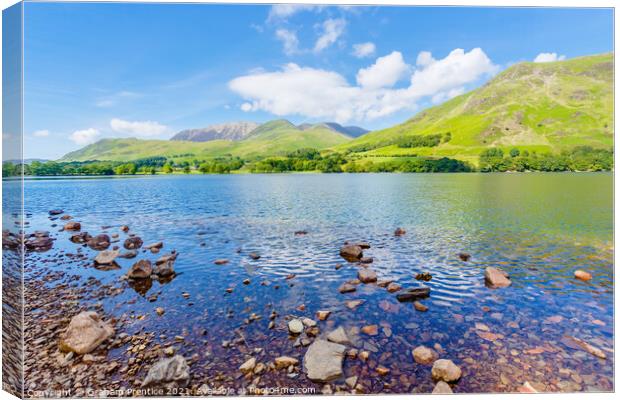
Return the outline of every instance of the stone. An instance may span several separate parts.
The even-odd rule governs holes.
[[[137,236],[132,236],[134,237],[130,237],[125,240],[123,245],[125,249],[131,250],[140,248],[143,244],[143,242],[141,238]]]
[[[316,314],[317,318],[321,321],[323,321],[327,319],[331,313],[331,311],[327,310],[318,310]]]
[[[305,327],[313,327],[317,326],[317,322],[309,318],[304,317],[303,319],[302,317],[302,322]]]
[[[369,325],[362,327],[361,330],[364,334],[366,334],[370,336],[374,336],[378,334],[378,326],[376,325]]]
[[[163,242],[159,241],[161,242],[157,242],[144,246],[145,249],[151,250],[156,249],[160,249],[164,246]]]
[[[424,272],[420,273],[417,273],[415,277],[416,280],[429,281],[432,279],[432,275],[428,272]]]
[[[433,379],[448,382],[454,382],[460,379],[462,373],[460,367],[454,364],[451,360],[445,359],[439,359],[434,362],[431,372]]]
[[[219,265],[223,265],[228,264],[229,260],[227,259],[216,259],[214,262],[214,264]]]
[[[413,357],[415,361],[420,364],[430,364],[434,362],[438,358],[437,354],[434,350],[424,346],[417,346],[412,352]]]
[[[358,358],[362,361],[366,362],[369,358],[370,354],[368,351],[364,350],[364,351],[359,352]]]
[[[275,358],[274,362],[276,369],[278,369],[289,368],[287,367],[298,365],[299,363],[298,359],[292,357],[286,356],[282,356]]]
[[[397,299],[401,302],[414,301],[421,298],[427,298],[430,294],[430,288],[426,286],[420,286],[418,287],[408,288],[401,292],[396,295]]]
[[[161,256],[156,262],[156,266],[154,270],[155,274],[161,277],[166,277],[173,276],[175,273],[174,264],[178,253],[172,253],[172,254]]]
[[[490,288],[504,288],[510,286],[511,282],[507,273],[501,269],[490,267],[485,268],[485,284]]]
[[[357,245],[343,245],[340,250],[340,256],[348,261],[353,262],[357,261],[363,257],[363,251],[361,247]]]
[[[139,253],[135,250],[129,250],[123,253],[120,253],[118,257],[121,258],[130,259],[135,258],[138,254]]]
[[[356,376],[352,376],[345,379],[345,382],[348,387],[352,389],[353,388],[356,386],[358,379],[358,377]]]
[[[50,210],[48,211],[49,215],[53,216],[62,214],[63,212],[64,214],[64,210],[60,209],[53,209],[55,210]]]
[[[258,260],[262,257],[257,253],[253,252],[249,254],[249,257],[253,260]]]
[[[129,227],[127,225],[123,225],[120,227],[121,231],[126,232],[130,231],[129,230]]]
[[[355,292],[356,291],[356,287],[354,285],[347,283],[343,283],[339,288],[339,292],[344,294],[345,293]]]
[[[140,260],[133,264],[128,273],[127,276],[132,279],[145,279],[150,277],[153,273],[153,269],[150,260]]]
[[[66,223],[64,226],[64,230],[69,231],[79,231],[81,228],[81,224],[78,222],[73,221]]]
[[[394,235],[397,236],[402,236],[406,234],[406,230],[403,229],[399,227],[394,231]]]
[[[420,302],[419,301],[415,301],[413,304],[415,309],[418,311],[422,312],[426,312],[428,309],[428,307]]]
[[[587,352],[597,357],[602,359],[606,359],[607,357],[605,353],[600,349],[588,343],[583,340],[571,336],[567,336],[567,338],[573,341],[578,346]]]
[[[103,250],[107,249],[110,245],[110,238],[108,235],[104,234],[100,234],[93,237],[90,237],[86,243],[91,249],[100,251]]]
[[[114,335],[114,328],[102,320],[96,312],[92,311],[82,312],[72,318],[66,331],[61,336],[59,346],[61,351],[66,352],[73,352],[77,354],[85,354],[90,352],[107,339]]]
[[[526,381],[525,383],[516,390],[521,393],[538,393],[538,392],[530,383]]]
[[[375,271],[369,268],[361,268],[358,272],[358,279],[363,283],[367,283],[376,282],[377,280],[377,275]]]
[[[252,357],[243,363],[239,368],[239,370],[245,374],[252,372],[253,372],[256,366],[256,358]]]
[[[350,300],[345,302],[346,307],[349,309],[353,310],[362,305],[363,303],[364,305],[365,300],[357,299],[355,300]]]
[[[465,262],[470,260],[471,256],[471,255],[467,253],[462,252],[458,254],[459,259],[460,259]]]
[[[403,288],[399,284],[394,282],[390,282],[387,286],[387,291],[390,293],[394,293],[399,291]]]
[[[328,341],[340,344],[350,344],[350,341],[343,327],[341,326],[331,332],[327,335],[327,339]]]
[[[390,370],[389,368],[382,366],[377,366],[375,370],[380,376],[384,376],[388,374],[389,374]]]
[[[328,382],[339,378],[343,376],[343,363],[345,351],[345,346],[320,339],[318,339],[311,344],[306,353],[303,360],[303,367],[308,379],[314,382]]]
[[[303,331],[304,327],[304,326],[301,320],[297,319],[294,319],[288,322],[288,328],[290,333],[293,334],[299,334]]]
[[[109,265],[114,263],[114,261],[119,254],[119,252],[114,250],[104,250],[99,253],[95,258],[95,264],[98,265]]]
[[[586,281],[588,281],[592,279],[592,275],[588,272],[581,270],[576,270],[574,273],[575,278],[579,280]]]
[[[374,262],[374,261],[373,257],[368,257],[364,256],[366,257],[362,257],[359,259],[359,263],[366,264],[370,264]]]
[[[442,381],[438,381],[435,386],[432,392],[432,394],[453,394],[453,392],[451,388],[446,382]]]
[[[164,388],[168,389],[177,388],[184,388],[189,385],[190,377],[189,367],[185,358],[180,355],[176,355],[170,358],[165,358],[160,360],[151,366],[145,379],[141,386],[144,388]]]
[[[160,316],[164,314],[165,312],[164,308],[160,307],[157,307],[155,310],[158,315]]]
[[[91,239],[91,235],[90,235],[86,232],[82,232],[74,234],[70,237],[70,241],[74,243],[85,243]]]

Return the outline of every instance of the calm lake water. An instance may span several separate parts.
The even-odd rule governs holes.
[[[192,365],[192,379],[246,386],[250,382],[239,376],[228,383],[221,373],[232,377],[253,348],[263,348],[257,360],[267,362],[282,354],[302,358],[306,348],[295,346],[286,329],[287,316],[315,318],[316,310],[332,310],[329,320],[319,323],[322,335],[341,325],[348,329],[357,348],[371,351],[370,361],[345,360],[345,376],[357,375],[369,393],[388,392],[404,393],[432,391],[431,367],[415,364],[410,351],[418,345],[436,346],[442,358],[450,358],[463,368],[463,378],[452,388],[456,392],[515,391],[525,380],[546,391],[613,390],[613,175],[609,173],[581,174],[331,174],[173,176],[99,179],[28,180],[25,185],[26,213],[30,214],[28,230],[50,230],[57,239],[51,251],[29,255],[28,279],[37,279],[42,269],[80,275],[82,284],[90,277],[126,288],[119,296],[97,299],[109,316],[129,316],[124,332],[155,332],[161,343],[168,344],[177,335],[184,335],[186,342],[174,344],[179,354],[197,359]],[[63,208],[91,234],[120,233],[120,246],[127,235],[118,228],[125,224],[147,244],[162,240],[165,244],[160,254],[142,253],[134,260],[118,259],[120,270],[100,271],[91,266],[95,251],[70,242],[68,232],[57,232],[63,221],[50,221],[47,210]],[[422,302],[430,308],[423,314],[376,285],[359,285],[355,293],[339,294],[339,285],[357,277],[358,266],[339,258],[339,247],[346,241],[368,241],[372,247],[363,253],[374,258],[373,268],[381,279],[395,280],[404,287],[417,284],[415,273],[431,272],[431,296]],[[175,248],[179,254],[175,266],[178,275],[168,283],[153,282],[136,290],[121,278],[135,261],[144,257],[153,261]],[[485,287],[483,277],[486,266],[500,267],[509,273],[513,283],[509,288],[494,290]],[[564,334],[577,337],[606,351],[606,361],[562,343]],[[303,374],[288,377],[284,371],[279,376],[264,376],[263,382],[315,387]],[[480,322],[502,337],[492,341],[478,336],[475,324]],[[356,329],[369,324],[379,324],[379,335],[356,334]],[[584,283],[573,278],[576,268],[591,272],[594,280]],[[79,247],[89,260],[62,259],[63,253],[75,253]],[[363,299],[365,303],[354,310],[345,307],[345,300]],[[388,376],[378,376],[373,370],[378,364],[392,369]],[[267,329],[272,310],[277,311],[276,329]],[[124,360],[122,348],[109,353],[109,359]],[[224,349],[222,341],[237,341],[241,335],[244,342]],[[458,258],[459,251],[473,255],[467,263]],[[229,258],[228,265],[214,265],[214,259]],[[408,232],[397,238],[393,233],[397,226]],[[247,319],[253,312],[262,318],[248,324]],[[157,317],[154,307],[164,307],[165,315]],[[251,251],[262,255],[258,261],[248,257]],[[303,229],[307,235],[293,234]]]

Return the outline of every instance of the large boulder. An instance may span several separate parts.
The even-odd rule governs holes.
[[[185,358],[180,355],[175,355],[174,357],[161,359],[153,365],[151,366],[145,379],[142,384],[142,388],[161,388],[165,389],[180,388],[184,388],[189,385],[190,377],[189,367]]]
[[[485,268],[485,283],[487,287],[494,288],[502,288],[510,286],[511,282],[507,273],[501,269],[490,267]]]
[[[62,334],[59,345],[61,351],[66,352],[73,352],[77,354],[85,354],[90,352],[115,333],[113,327],[103,321],[95,311],[89,311],[80,313],[72,318],[66,331]]]
[[[178,253],[173,253],[160,257],[156,262],[156,266],[154,270],[155,274],[161,277],[167,277],[171,276],[175,274],[174,264]]]
[[[462,373],[460,367],[454,364],[451,360],[445,359],[440,359],[434,362],[431,372],[433,379],[448,382],[452,382],[456,381],[460,378]]]
[[[340,252],[341,256],[348,261],[353,262],[357,261],[363,257],[363,251],[361,246],[348,244],[341,247]]]
[[[108,235],[104,234],[100,234],[95,236],[88,239],[87,244],[91,249],[100,251],[102,250],[106,250],[110,245],[110,238]]]
[[[153,269],[150,260],[140,260],[134,263],[128,272],[127,277],[134,279],[145,279],[150,277],[153,272]]]
[[[137,236],[133,236],[126,239],[123,244],[125,249],[131,250],[140,248],[143,244],[143,242],[141,238]]]
[[[336,343],[332,343],[321,339],[317,339],[309,347],[303,359],[303,367],[309,379],[314,382],[327,382],[342,377],[343,373],[342,369],[345,351],[345,346]]]
[[[421,298],[427,298],[430,294],[430,288],[426,286],[421,285],[417,287],[406,288],[396,295],[397,299],[401,302],[407,302],[414,301]]]

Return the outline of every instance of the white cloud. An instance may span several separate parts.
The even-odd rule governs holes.
[[[99,130],[92,128],[87,129],[74,131],[69,137],[75,143],[82,146],[90,144],[95,142],[100,134]]]
[[[328,19],[323,22],[322,27],[322,33],[315,43],[314,50],[316,52],[320,52],[335,43],[339,37],[343,34],[346,24],[346,20],[342,19]]]
[[[43,137],[48,137],[50,134],[49,130],[38,130],[34,132],[33,131],[33,136],[36,137],[40,138]]]
[[[376,48],[375,44],[371,42],[367,42],[363,43],[353,44],[353,51],[352,53],[355,57],[360,58],[368,57],[374,55]]]
[[[268,20],[285,19],[299,12],[306,11],[319,10],[323,9],[323,6],[316,5],[298,4],[276,4],[271,7],[269,14]]]
[[[566,59],[567,58],[563,55],[558,56],[558,54],[554,52],[552,53],[541,53],[537,55],[533,61],[533,62],[538,63],[550,62],[561,61]]]
[[[291,55],[295,54],[299,52],[299,41],[295,32],[283,28],[276,31],[276,38],[283,42],[284,51],[286,55]]]
[[[358,85],[352,85],[338,72],[299,66],[293,63],[287,64],[277,71],[270,72],[261,70],[236,78],[229,82],[229,87],[246,101],[242,104],[241,109],[247,112],[262,110],[278,116],[298,115],[310,118],[333,120],[340,123],[369,120],[388,115],[401,110],[415,110],[419,102],[425,99],[440,101],[463,93],[467,85],[474,83],[485,76],[489,76],[496,73],[498,69],[481,49],[477,48],[467,52],[461,49],[456,49],[443,59],[435,60],[430,53],[422,56],[422,62],[411,75],[409,85],[401,88],[392,87],[405,72],[407,67],[398,51],[378,59],[373,65],[358,72]],[[387,76],[379,76],[378,71],[387,71]]]
[[[140,136],[156,136],[164,133],[168,130],[166,126],[154,121],[128,121],[115,118],[110,121],[110,126],[115,132],[124,133]]]
[[[409,66],[404,61],[401,53],[396,51],[384,57],[379,57],[373,65],[359,70],[356,77],[358,84],[363,87],[373,89],[385,87],[391,87],[409,70]]]

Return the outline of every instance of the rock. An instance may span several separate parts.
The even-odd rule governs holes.
[[[254,374],[259,375],[265,371],[266,369],[266,365],[263,363],[258,363],[254,369]]]
[[[161,316],[165,313],[165,312],[164,308],[160,307],[157,307],[155,310],[158,315]]]
[[[178,253],[174,252],[173,253],[164,255],[159,258],[156,262],[156,265],[159,265],[167,263],[171,261],[175,261],[178,255]]]
[[[45,235],[36,236],[25,241],[24,245],[28,251],[45,251],[50,250],[53,246],[53,239],[49,237],[47,232],[45,232]]]
[[[399,291],[403,288],[399,284],[394,282],[390,282],[387,286],[387,291],[390,293],[394,293]]]
[[[254,260],[257,260],[261,258],[261,256],[257,253],[253,252],[249,254],[249,257]]]
[[[453,394],[453,392],[451,388],[446,382],[442,381],[438,381],[435,386],[432,392],[432,394]]]
[[[325,310],[318,310],[316,314],[318,319],[321,321],[323,321],[327,319],[331,313],[331,311]]]
[[[366,362],[369,358],[370,354],[368,351],[364,350],[365,351],[360,351],[358,357],[360,360]]]
[[[74,243],[84,243],[88,242],[91,238],[91,234],[90,236],[87,232],[79,232],[81,233],[74,234],[70,237],[70,241]]]
[[[59,346],[61,351],[66,352],[73,352],[77,354],[85,354],[90,352],[107,339],[115,334],[113,327],[101,320],[98,314],[92,310],[88,312],[82,312],[72,318],[66,331],[61,336]]]
[[[91,249],[100,251],[103,250],[107,249],[110,245],[110,238],[108,235],[104,234],[100,234],[93,237],[90,237],[86,243]]]
[[[352,376],[345,379],[345,382],[348,387],[352,389],[353,388],[356,386],[358,379],[358,377],[356,376]]]
[[[136,250],[129,250],[125,252],[118,255],[119,258],[131,259],[136,257],[138,253]]]
[[[350,300],[345,302],[345,304],[347,308],[353,310],[360,306],[360,305],[364,304],[365,300],[357,299],[355,300]]]
[[[331,332],[327,335],[327,339],[328,341],[340,344],[350,344],[350,341],[343,327],[341,326]]]
[[[254,371],[254,369],[256,366],[256,358],[252,357],[243,363],[239,368],[239,370],[245,374],[249,373]]]
[[[299,230],[294,232],[294,235],[299,236],[306,235],[308,232],[304,230]]]
[[[511,282],[507,273],[503,270],[491,267],[487,267],[485,270],[485,282],[488,287],[493,288],[502,288],[510,286]]]
[[[445,359],[439,359],[434,362],[431,372],[433,379],[437,380],[441,380],[447,382],[454,382],[460,379],[462,373],[460,367],[454,364],[451,360]]]
[[[418,311],[422,312],[426,312],[428,309],[428,307],[421,303],[422,302],[416,301],[413,304],[415,309]]]
[[[150,277],[153,273],[153,269],[150,260],[140,260],[133,264],[129,271],[127,275],[129,278],[136,279],[145,279]]]
[[[363,257],[363,251],[361,247],[357,245],[345,245],[341,247],[340,251],[340,255],[345,259],[348,261],[353,262],[357,261],[361,258]]]
[[[130,237],[125,240],[123,245],[125,249],[131,250],[140,248],[143,244],[143,242],[141,238],[137,236],[132,236],[134,237]]]
[[[299,365],[299,361],[295,358],[287,356],[281,356],[276,358],[275,358],[274,362],[276,369],[280,369],[287,368],[291,366]]]
[[[413,357],[415,361],[420,364],[430,364],[434,362],[437,358],[437,353],[433,350],[427,347],[423,346],[417,346],[412,352]]]
[[[242,283],[245,285],[249,285],[251,283],[250,279],[246,278],[247,279],[244,279]]]
[[[104,250],[99,253],[95,258],[95,264],[98,265],[108,265],[113,264],[116,257],[118,257],[119,253],[118,251],[112,250]]]
[[[538,392],[530,383],[526,381],[522,386],[517,389],[519,393],[538,393]]]
[[[309,318],[302,318],[302,322],[305,327],[313,327],[317,326],[317,322]]]
[[[288,328],[290,333],[293,334],[299,334],[303,331],[304,327],[304,326],[301,320],[297,319],[294,319],[288,322]]]
[[[400,228],[398,228],[394,231],[394,235],[397,236],[402,236],[406,234],[406,231],[403,229],[399,227]]]
[[[397,299],[401,302],[414,301],[421,298],[427,298],[430,294],[430,288],[426,286],[418,286],[420,287],[408,288],[401,292],[396,295]]]
[[[605,353],[600,349],[582,340],[575,337],[570,336],[566,336],[566,337],[574,342],[581,348],[587,352],[593,355],[602,359],[606,359],[607,358]]]
[[[359,263],[366,264],[370,264],[374,262],[374,259],[371,257],[362,257],[359,259]]]
[[[355,243],[344,243],[347,244],[353,244],[358,246],[362,248],[363,249],[367,249],[371,248],[371,245],[367,242],[357,242]]]
[[[339,287],[339,292],[342,293],[347,293],[354,292],[356,291],[356,287],[354,285],[347,283],[345,283]]]
[[[458,254],[459,259],[466,262],[467,260],[468,262],[471,257],[471,255],[467,253],[462,252]]]
[[[375,370],[380,376],[384,376],[388,374],[390,371],[390,369],[386,367],[382,366],[377,366]]]
[[[214,262],[214,264],[219,265],[224,265],[228,263],[230,261],[227,259],[216,259]]]
[[[62,214],[63,212],[64,214],[64,210],[60,209],[53,209],[48,211],[49,215],[53,216]]]
[[[156,242],[143,247],[146,249],[151,250],[156,249],[160,249],[164,246],[163,242],[159,241],[161,242]]]
[[[64,225],[64,230],[69,231],[78,231],[81,229],[81,225],[79,222],[71,221],[73,222],[69,222]]]
[[[576,270],[574,273],[575,278],[584,281],[588,281],[592,279],[592,275],[589,273],[585,271],[581,270]]]
[[[332,343],[321,339],[316,339],[308,349],[303,360],[303,367],[309,379],[314,382],[328,382],[343,376],[343,363],[345,350],[345,346],[336,343]]]
[[[177,252],[172,254],[163,256],[156,261],[156,266],[154,270],[155,274],[161,277],[167,277],[171,276],[175,274],[174,263],[178,254]]]
[[[129,230],[129,227],[127,225],[123,225],[120,227],[121,231],[126,232],[130,231]]]
[[[369,268],[360,268],[358,272],[358,278],[361,282],[366,283],[376,282],[377,280],[377,275],[375,271]]]
[[[378,334],[378,326],[376,325],[368,325],[363,327],[362,326],[361,331],[364,333],[370,336],[374,336]]]
[[[416,280],[429,281],[432,279],[432,275],[428,272],[424,272],[416,274],[415,278]]]
[[[173,388],[186,388],[189,384],[190,378],[189,367],[185,358],[180,355],[176,355],[170,358],[166,358],[162,359],[156,363],[150,368],[146,377],[142,385],[143,388],[147,387],[172,389]]]
[[[66,220],[64,221],[72,219],[72,216],[68,215],[64,215],[59,218],[62,220]]]

